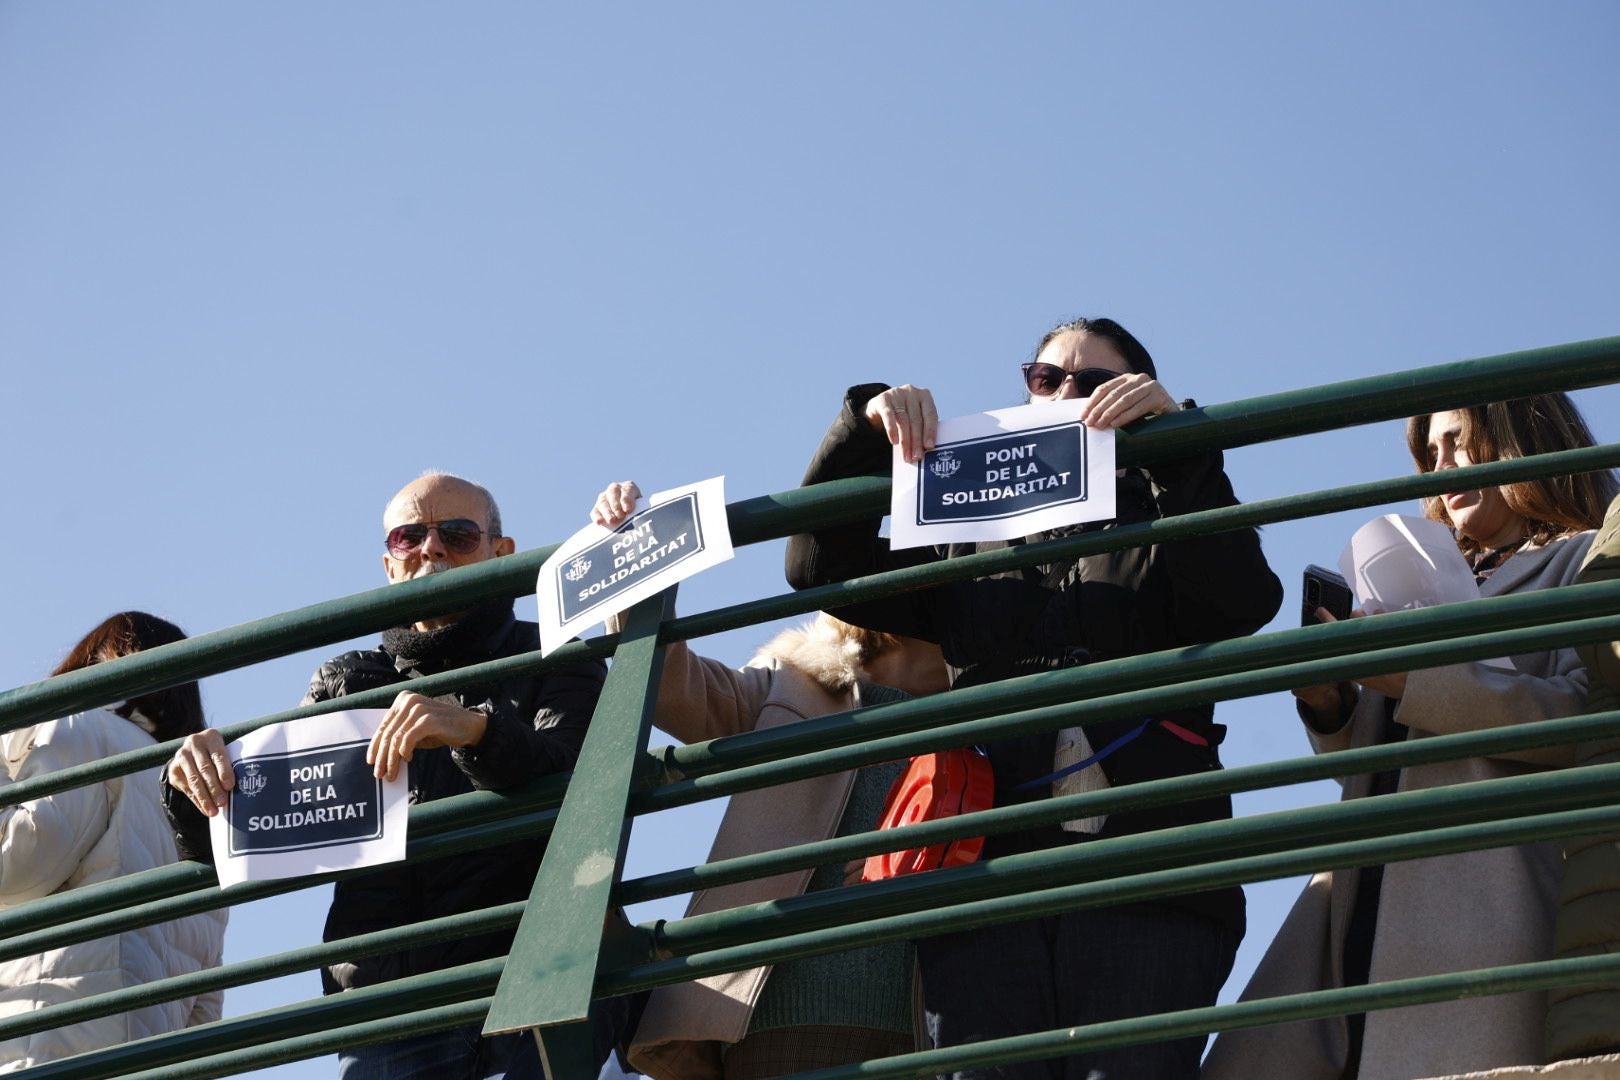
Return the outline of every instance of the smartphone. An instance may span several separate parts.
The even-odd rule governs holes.
[[[1321,621],[1316,614],[1318,608],[1326,608],[1338,621],[1349,618],[1352,607],[1352,593],[1345,579],[1337,573],[1316,565],[1308,565],[1304,572],[1303,579],[1302,626],[1315,625]]]

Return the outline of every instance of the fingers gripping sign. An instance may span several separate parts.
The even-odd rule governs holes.
[[[235,776],[231,761],[219,732],[212,728],[186,736],[167,769],[167,776],[170,786],[183,793],[206,815],[212,817],[227,806],[229,792],[235,788]]]
[[[417,749],[472,746],[482,741],[488,724],[486,714],[403,690],[396,697],[372,738],[367,750],[366,761],[373,766],[375,776],[390,782],[397,777],[400,766],[409,762]]]
[[[638,487],[632,480],[611,483],[599,496],[590,514],[591,522],[610,529],[616,527],[632,514],[641,495]]]
[[[1132,373],[1119,376],[1104,383],[1093,392],[1082,415],[1084,422],[1092,428],[1120,428],[1146,416],[1179,411],[1180,406],[1157,380],[1143,373]]]
[[[899,447],[906,462],[914,463],[921,459],[923,454],[934,447],[937,433],[938,415],[930,389],[906,384],[880,393],[869,401],[865,410],[866,419],[874,427],[884,432],[891,444]]]

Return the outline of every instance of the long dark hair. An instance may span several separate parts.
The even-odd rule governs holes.
[[[1044,335],[1036,347],[1033,358],[1038,358],[1043,349],[1056,337],[1064,333],[1083,332],[1103,338],[1112,343],[1134,372],[1145,374],[1157,380],[1156,366],[1149,352],[1132,334],[1116,321],[1105,317],[1091,318],[1081,317],[1055,326]]]
[[[110,616],[79,641],[51,674],[55,676],[185,639],[186,635],[174,624],[144,612],[126,611]],[[161,743],[203,730],[205,724],[198,685],[193,681],[130,699],[118,713],[128,719],[136,710],[154,725],[154,736]]]
[[[1455,410],[1463,416],[1461,445],[1475,464],[1593,446],[1595,441],[1581,413],[1567,394],[1556,392]],[[1618,487],[1613,472],[1608,469],[1578,474],[1563,474],[1501,486],[1500,491],[1509,509],[1527,522],[1528,540],[1541,545],[1569,533],[1599,528]],[[1431,415],[1425,414],[1408,419],[1406,433],[1409,451],[1420,472],[1432,472],[1435,463],[1428,444]],[[1450,525],[1442,497],[1424,499],[1425,517]],[[1459,534],[1458,545],[1467,554],[1478,549],[1476,542]]]

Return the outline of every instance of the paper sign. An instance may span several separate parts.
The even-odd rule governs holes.
[[[225,811],[210,819],[211,839],[221,887],[244,881],[290,877],[399,861],[405,857],[409,782],[404,768],[392,783],[377,779],[365,758],[367,746],[387,710],[369,709],[332,713],[264,727],[228,745],[236,782]]]
[[[1338,560],[1341,573],[1352,586],[1363,610],[1390,612],[1428,607],[1480,598],[1480,591],[1450,529],[1435,520],[1391,513],[1374,519],[1356,531]],[[1491,666],[1513,670],[1513,664],[1502,657],[1480,661]]]
[[[570,640],[580,630],[600,622],[671,585],[734,557],[725,510],[723,476],[638,499],[636,513],[612,530],[591,523],[564,542],[541,567],[537,586],[542,656]]]
[[[906,464],[897,445],[894,452],[890,537],[893,549],[945,543],[1012,539],[1068,524],[1112,519],[1115,515],[1115,432],[1089,429],[1079,419],[1086,400],[1073,399],[987,412],[939,421],[935,447],[914,464]]]

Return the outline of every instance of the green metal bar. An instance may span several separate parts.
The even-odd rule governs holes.
[[[225,889],[204,887],[188,893],[101,914],[0,940],[0,960],[9,959],[195,914],[363,875],[373,871],[362,868],[292,878],[240,883]],[[430,837],[411,837],[408,843],[408,862],[421,862],[545,834],[555,819],[556,810],[531,811],[502,821],[444,832]]]
[[[1319,492],[1281,497],[1138,523],[1063,539],[996,550],[858,578],[676,618],[667,623],[662,641],[682,640],[732,630],[758,622],[794,616],[1020,568],[1142,546],[1168,543],[1235,529],[1264,526],[1332,512],[1371,507],[1442,494],[1460,484],[1475,487],[1496,486],[1549,475],[1572,474],[1620,466],[1620,443],[1344,486]],[[852,482],[838,480],[820,487]]]
[[[485,1034],[586,1022],[613,891],[618,882],[629,834],[627,805],[647,743],[663,659],[657,631],[674,597],[673,587],[632,607],[575,769],[590,782],[570,785],[521,923],[484,1029]],[[557,1053],[563,1053],[574,1039],[567,1030],[558,1034]]]
[[[126,1075],[121,1080],[209,1080],[216,1077],[231,1076],[370,1044],[395,1040],[446,1030],[482,1021],[492,997],[484,997],[445,1006],[395,1015],[372,1021],[264,1043]]]
[[[1078,713],[1087,718],[1131,714],[1170,704],[1219,699],[1242,693],[1305,684],[1349,674],[1431,665],[1468,655],[1501,655],[1581,632],[1598,641],[1616,633],[1611,619],[1476,639],[1466,637],[1405,649],[1335,657],[1253,675],[1198,681],[1195,659],[1182,657],[1147,673],[1141,686],[1185,676],[1187,681],[1128,700],[1103,696],[1104,682],[1087,682],[1107,665],[1031,677],[1027,683],[1057,683],[1049,698],[1079,702],[1019,713],[997,720],[941,727],[814,754],[801,753],[793,760],[667,786],[637,799],[640,812],[660,805],[675,805],[795,778],[902,756],[931,745],[964,745],[1012,727],[1026,731],[1065,725]],[[191,895],[143,907],[130,907],[133,895],[122,882],[109,883],[37,903],[62,907],[27,907],[0,916],[0,956],[21,955],[41,942],[40,936],[18,936],[24,925],[62,912],[68,904],[91,903],[116,911],[61,930],[83,940],[217,906],[309,886],[326,878],[238,886],[261,891],[215,893],[195,869],[176,867],[163,872],[192,878],[192,887],[206,890],[212,902]],[[1269,640],[1292,635],[1294,642],[1329,638],[1329,654],[1371,640],[1399,640],[1405,633],[1399,626],[1435,622],[1440,631],[1482,624],[1481,617],[1461,618],[1450,607],[1385,616],[1369,620],[1298,630],[1222,645],[1257,650],[1256,659],[1280,657],[1286,648]],[[1478,605],[1551,606],[1553,615],[1568,615],[1568,603],[1597,590],[1616,590],[1620,583],[1600,583],[1473,602]],[[413,809],[413,831],[423,839],[460,806],[460,799],[482,799],[491,811],[511,797],[477,794]],[[1025,697],[1021,691],[991,701],[989,708],[1008,710]],[[959,701],[984,692],[1007,693],[1004,684],[948,694]],[[881,736],[882,726],[867,718],[862,729]],[[925,713],[921,725],[941,722]],[[544,828],[548,819],[536,819],[535,830]],[[866,717],[889,715],[873,708]],[[1214,655],[1219,645],[1202,650]],[[1617,607],[1611,598],[1598,601]]]
[[[1350,839],[1380,836],[1415,826],[1436,827],[1502,820],[1516,815],[1577,809],[1610,802],[1620,777],[1620,763],[1557,770],[1188,825],[1005,856],[968,865],[758,903],[646,926],[664,951],[687,953],[896,914],[926,905],[986,898],[1011,890],[1030,891],[1074,882],[1170,869],[1196,862],[1263,854],[1328,835]]]
[[[314,970],[339,962],[408,949],[437,942],[515,928],[526,904],[516,902],[345,938],[128,987],[0,1019],[1,1041],[168,1001]]]
[[[1481,849],[1604,833],[1620,827],[1620,807],[1608,806],[1495,822],[1435,829],[1189,866],[924,909],[610,970],[599,981],[598,994],[604,997],[816,955],[822,955],[875,944],[934,936],[982,926],[1094,907],[1103,907],[1247,883]]]
[[[1308,515],[1389,502],[1397,496],[1437,494],[1458,483],[1491,486],[1558,472],[1578,472],[1620,464],[1620,443],[1601,446],[1341,488],[1313,495],[1291,496],[978,555],[751,602],[670,620],[661,634],[662,641],[681,640],[887,594],[897,582],[911,589],[1044,562],[1197,536],[1228,529],[1273,523]],[[610,656],[618,638],[614,634],[572,644],[543,659],[536,654],[505,658],[344,698],[288,710],[221,728],[227,742],[266,725],[345,708],[385,707],[400,690],[412,690],[432,696],[472,683],[538,672],[566,660]],[[0,796],[0,807],[167,763],[178,745],[176,741],[79,766],[12,786]],[[693,774],[705,743],[676,750],[672,760]]]
[[[1620,613],[1594,618],[1574,618],[1565,605],[1587,610],[1620,600],[1613,581],[1398,613],[1146,655],[976,687],[928,699],[839,714],[735,738],[749,742],[740,748],[711,743],[715,753],[747,761],[764,755],[764,764],[742,764],[726,772],[677,781],[637,796],[632,805],[640,814],[783,782],[899,758],[925,750],[974,744],[986,739],[1059,728],[1073,723],[1151,715],[1159,711],[1345,679],[1611,639]],[[1457,627],[1454,638],[1409,643],[1443,624]],[[1463,626],[1457,610],[1477,604],[1502,605],[1491,609],[1476,608],[1476,627]],[[1610,595],[1563,596],[1598,584],[1610,587]],[[1473,634],[1487,619],[1492,626],[1511,621],[1531,624]],[[1404,642],[1388,648],[1369,648],[1381,641]]]
[[[145,1069],[161,1069],[202,1055],[255,1046],[277,1039],[395,1015],[406,1010],[445,1005],[487,994],[499,976],[505,959],[496,958],[356,989],[326,997],[187,1028],[36,1066],[27,1072],[28,1080],[99,1080]]]
[[[1150,781],[950,817],[886,830],[866,832],[624,880],[615,898],[628,905],[803,869],[844,864],[851,860],[905,848],[919,848],[964,838],[1018,831],[1091,816],[1124,813],[1177,802],[1190,802],[1242,792],[1471,757],[1479,757],[1620,735],[1620,709],[1485,730],[1432,737]]]
[[[211,866],[198,862],[183,862],[73,889],[0,911],[0,942],[30,931],[181,894],[218,888],[217,876]],[[561,801],[568,774],[544,777],[523,787],[502,792],[472,792],[409,808],[409,833],[418,842],[451,831],[507,821],[519,812],[554,809]],[[541,830],[550,826],[537,817]],[[288,891],[308,886],[291,884]]]
[[[1620,980],[1620,956],[1602,955],[1543,961],[1426,976],[1085,1025],[901,1055],[796,1074],[794,1080],[886,1080],[903,1077],[922,1077],[1212,1033],[1429,1003],[1575,985],[1605,985]]]
[[[552,545],[446,573],[323,602],[0,693],[0,731],[295,652],[364,635],[429,615],[459,610],[470,602],[529,593],[537,570],[556,547]],[[1542,391],[1598,385],[1620,379],[1620,338],[1605,338],[1452,363],[1223,404],[1155,418],[1118,436],[1117,456],[1122,465],[1134,465],[1220,447],[1229,447]],[[786,493],[727,507],[734,534],[748,542],[839,519],[866,508],[840,504],[837,490],[821,495]]]
[[[1118,435],[1116,457],[1123,467],[1215,449],[1242,446],[1289,437],[1519,397],[1552,390],[1572,390],[1620,381],[1620,337],[1607,337],[1366,377],[1209,406],[1192,414],[1168,414]],[[1198,420],[1217,422],[1206,427]]]
[[[338,698],[279,711],[254,719],[221,726],[217,729],[227,744],[265,726],[350,709],[388,707],[400,692],[411,691],[434,697],[464,686],[497,681],[515,672],[537,672],[570,660],[609,656],[615,639],[599,638],[586,642],[569,643],[543,659],[537,652],[483,663],[408,680]],[[0,795],[0,808],[62,791],[166,765],[183,740],[173,740],[150,747],[112,756],[10,785]],[[120,660],[94,666],[109,667]]]

